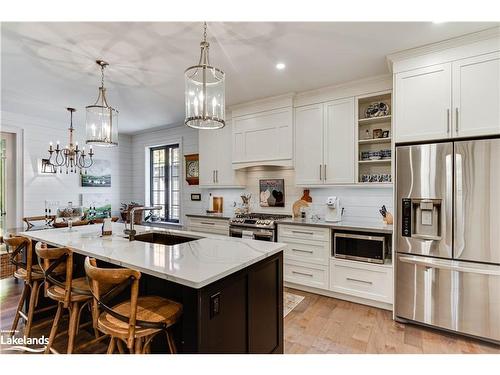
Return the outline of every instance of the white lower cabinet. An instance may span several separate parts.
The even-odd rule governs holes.
[[[329,277],[328,266],[287,260],[284,266],[284,277],[285,281],[321,289],[328,289],[328,283]]]
[[[330,289],[335,292],[346,294],[358,297],[392,304],[393,300],[393,286],[392,267],[388,266],[371,264],[332,258],[330,261]]]
[[[391,265],[381,265],[341,259],[332,258],[332,250],[331,229],[322,227],[279,224],[278,229],[278,241],[288,245],[284,252],[284,282],[293,283],[293,287],[300,289],[300,286],[318,289],[318,293],[327,295],[337,298],[351,299],[355,296],[355,301],[378,306],[387,306],[393,303],[393,271]]]
[[[214,234],[229,235],[229,223],[227,219],[221,219],[198,217],[188,217],[187,230],[197,232],[207,233]]]

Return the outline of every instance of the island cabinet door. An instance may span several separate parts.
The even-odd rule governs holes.
[[[260,354],[283,353],[283,272],[282,256],[279,256],[254,268],[249,274],[248,279],[248,318],[248,352],[252,354]]]
[[[202,290],[200,302],[200,321],[199,336],[200,344],[198,352],[205,354],[230,354],[247,353],[247,274],[240,274],[233,277],[226,278],[219,282],[215,282]]]

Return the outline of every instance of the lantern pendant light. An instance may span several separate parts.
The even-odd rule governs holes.
[[[106,90],[104,86],[104,70],[109,64],[102,60],[96,60],[96,63],[101,67],[101,85],[99,88],[99,92],[98,97],[95,103],[86,107],[86,143],[98,146],[113,147],[118,145],[118,111],[110,106],[107,101],[106,94]]]
[[[197,129],[218,129],[225,126],[225,75],[223,71],[210,65],[209,58],[209,44],[207,41],[207,25],[205,21],[204,26],[203,40],[200,44],[201,51],[198,65],[192,66],[185,70],[185,108],[186,112],[185,125]]]

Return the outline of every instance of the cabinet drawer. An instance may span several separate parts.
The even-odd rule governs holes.
[[[387,303],[392,303],[393,288],[392,271],[392,267],[374,265],[357,263],[352,261],[346,261],[335,259],[330,260],[330,289],[335,292],[346,294]]]
[[[303,239],[314,240],[319,241],[330,242],[331,233],[329,228],[325,228],[309,226],[289,225],[283,224],[278,226],[278,235],[281,237],[289,237]]]
[[[308,286],[323,289],[328,289],[328,267],[323,265],[307,264],[291,261],[287,261],[284,265],[284,279],[285,281]]]
[[[194,217],[189,217],[188,226],[188,230],[200,232],[212,233],[217,234],[222,234],[229,235],[229,224],[227,220],[221,219],[202,218]]]
[[[279,241],[288,244],[284,254],[285,256],[285,261],[288,260],[313,263],[328,266],[330,254],[330,243],[326,242],[302,240],[299,239],[280,236]]]

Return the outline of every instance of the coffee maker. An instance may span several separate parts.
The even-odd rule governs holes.
[[[326,206],[327,205],[325,216],[325,221],[330,222],[340,222],[342,218],[342,208],[340,205],[340,199],[335,196],[331,196],[327,198]]]

